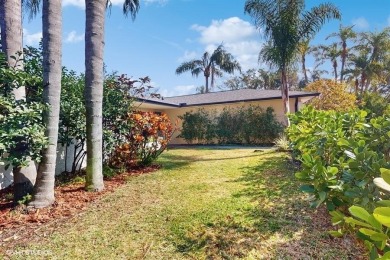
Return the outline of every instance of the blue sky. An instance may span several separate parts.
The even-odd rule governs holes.
[[[176,75],[175,70],[181,62],[200,57],[205,51],[213,51],[220,43],[224,43],[225,48],[239,61],[244,70],[262,66],[257,63],[258,54],[264,41],[260,32],[253,26],[251,18],[243,13],[245,0],[141,0],[141,8],[134,22],[121,13],[121,5],[124,0],[112,0],[113,7],[106,20],[105,49],[105,61],[108,71],[115,71],[126,74],[135,78],[149,76],[152,80],[152,84],[164,96],[181,95],[195,92],[196,87],[204,85],[204,77],[193,78],[190,73]],[[324,43],[331,43],[332,40],[325,41],[326,36],[338,30],[340,23],[345,26],[354,24],[357,31],[380,30],[386,26],[390,26],[390,0],[329,0],[339,8],[342,14],[342,20],[327,23],[313,41],[313,44]],[[84,72],[84,37],[85,19],[84,0],[63,0],[63,65],[78,72]],[[24,28],[24,44],[28,45],[37,46],[41,36],[41,25],[40,16],[30,22],[25,19]],[[315,0],[306,0],[307,8],[325,1]],[[217,84],[222,84],[224,80],[218,79]],[[312,66],[310,58],[308,67]]]

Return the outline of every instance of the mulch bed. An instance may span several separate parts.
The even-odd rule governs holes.
[[[77,216],[90,206],[90,204],[103,196],[104,194],[114,192],[116,188],[122,185],[126,182],[126,178],[130,176],[137,176],[142,174],[154,172],[160,168],[159,164],[143,168],[135,169],[130,171],[113,177],[104,181],[105,187],[104,191],[100,192],[88,192],[84,190],[84,183],[72,183],[55,187],[55,195],[56,201],[51,207],[40,209],[31,208],[24,205],[14,207],[12,199],[13,187],[9,187],[0,191],[0,254],[18,245],[22,245],[33,240],[32,236],[47,236],[55,230],[55,227],[73,217]],[[46,227],[52,226],[49,233]]]

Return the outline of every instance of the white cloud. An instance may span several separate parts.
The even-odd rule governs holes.
[[[85,8],[85,0],[63,0],[62,5],[65,6],[70,6],[68,5],[75,6],[81,8]]]
[[[194,85],[182,85],[178,86],[175,86],[173,90],[163,89],[157,92],[163,97],[178,96],[182,95],[193,94],[196,92],[196,88],[198,88]]]
[[[84,40],[85,35],[83,34],[78,35],[76,31],[70,31],[72,32],[68,33],[67,38],[66,36],[65,42],[70,43],[76,43]]]
[[[241,19],[237,17],[233,17],[223,20],[213,20],[209,26],[207,27],[196,24],[191,27],[192,29],[197,31],[201,33],[200,42],[204,44],[219,44],[223,42],[238,42],[248,38],[252,37],[257,34],[256,28],[248,22]]]
[[[167,0],[145,0],[143,1],[147,4],[155,4],[164,5],[169,1]]]
[[[370,26],[367,20],[363,17],[358,17],[360,18],[357,18],[353,20],[352,19],[352,24],[356,26],[356,28],[364,30],[369,28]]]
[[[232,17],[224,20],[213,20],[209,26],[203,26],[196,24],[190,27],[194,30],[198,31],[200,34],[199,42],[205,46],[205,50],[209,52],[213,52],[219,44],[223,43],[225,49],[235,57],[240,64],[243,71],[253,68],[259,67],[258,62],[258,53],[260,52],[262,44],[257,30],[252,24],[237,17]]]
[[[23,29],[23,34],[24,42],[25,44],[34,46],[38,45],[42,38],[42,32],[33,33],[31,34],[27,29]]]
[[[178,62],[183,62],[192,60],[196,58],[198,58],[199,55],[194,51],[185,51],[184,55],[178,58]]]

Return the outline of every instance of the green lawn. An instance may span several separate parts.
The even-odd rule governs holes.
[[[50,236],[25,248],[19,248],[14,250],[45,250],[52,258],[65,259],[267,259],[293,259],[306,258],[338,259],[357,258],[359,250],[350,239],[331,239],[325,231],[330,227],[320,228],[328,220],[323,211],[315,212],[308,208],[308,203],[297,189],[299,185],[294,178],[294,167],[288,160],[286,154],[273,151],[256,152],[252,149],[235,149],[229,150],[207,149],[173,149],[163,154],[159,161],[163,166],[161,170],[150,174],[130,178],[126,184],[96,203],[85,212],[62,226]],[[39,259],[38,255],[24,256],[23,258]],[[47,259],[46,255],[41,259]]]

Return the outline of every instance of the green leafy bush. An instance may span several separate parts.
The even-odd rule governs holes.
[[[283,126],[275,119],[274,110],[270,107],[264,111],[261,107],[255,106],[232,108],[226,108],[218,114],[215,112],[208,112],[203,109],[193,112],[187,112],[183,115],[179,117],[183,122],[180,137],[184,138],[189,143],[197,143],[210,144],[216,141],[220,144],[259,144],[272,143],[283,131]]]
[[[183,138],[189,143],[197,142],[198,143],[210,143],[215,136],[215,125],[213,121],[214,119],[210,112],[208,112],[203,109],[200,109],[195,112],[187,112],[183,115],[178,117],[183,121],[182,125],[182,129],[179,137]]]
[[[367,211],[365,208],[357,206],[352,206],[348,209],[350,216],[347,216],[339,211],[335,211],[331,212],[332,218],[332,223],[343,227],[335,231],[328,232],[333,236],[338,237],[342,236],[347,232],[355,232],[358,238],[364,241],[364,243],[369,252],[369,258],[373,260],[376,259],[390,259],[390,248],[389,244],[390,240],[390,235],[389,231],[390,225],[390,200],[381,200],[376,203],[376,207],[371,211]],[[390,170],[382,167],[380,170],[382,178],[376,178],[380,184],[378,186],[382,188],[386,193],[390,192]]]
[[[45,106],[36,102],[27,103],[25,100],[15,101],[12,97],[8,98],[0,95],[0,158],[7,156],[3,159],[7,161],[7,167],[11,164],[16,167],[21,166],[26,166],[31,159],[38,162],[40,161],[41,157],[40,151],[49,145],[44,133],[45,127],[42,122],[42,114]]]
[[[308,107],[297,113],[290,115],[291,125],[287,132],[296,158],[302,162],[302,170],[296,173],[296,177],[307,183],[301,187],[302,191],[309,193],[312,199],[311,206],[316,207],[325,202],[330,211],[341,206],[360,205],[372,209],[375,201],[381,198],[381,194],[373,183],[373,179],[378,176],[380,167],[389,167],[390,123],[390,118],[386,116],[368,119],[366,111],[356,111],[345,113],[330,111],[320,111]]]

